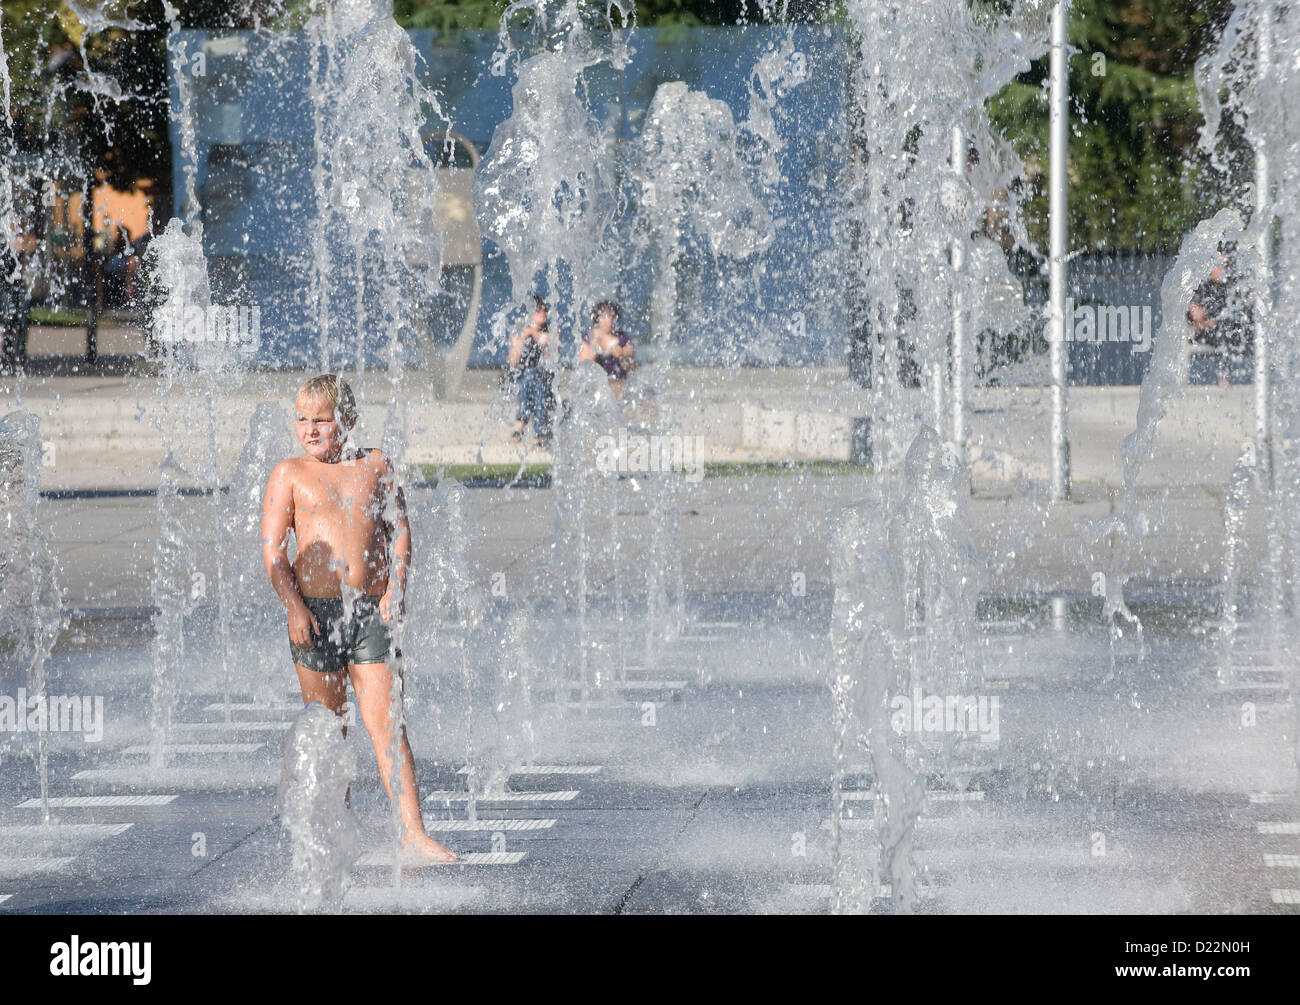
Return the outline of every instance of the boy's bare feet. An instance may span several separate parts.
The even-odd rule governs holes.
[[[403,857],[410,862],[418,864],[438,864],[453,863],[459,861],[460,856],[425,834],[408,834],[403,841]]]

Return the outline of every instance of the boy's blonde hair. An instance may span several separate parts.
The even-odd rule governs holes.
[[[357,410],[354,395],[348,383],[340,376],[335,374],[322,374],[302,383],[294,399],[303,398],[316,402],[329,404],[335,413],[340,424],[346,429],[351,429],[357,422]]]

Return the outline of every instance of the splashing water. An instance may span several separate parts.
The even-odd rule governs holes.
[[[1256,509],[1267,530],[1266,602],[1269,649],[1275,666],[1294,665],[1300,638],[1296,585],[1300,580],[1300,461],[1295,446],[1300,425],[1300,397],[1289,391],[1300,356],[1280,319],[1294,319],[1300,306],[1300,195],[1300,132],[1291,106],[1300,74],[1295,55],[1300,45],[1300,13],[1292,6],[1249,0],[1235,5],[1214,48],[1196,63],[1196,83],[1204,121],[1199,144],[1227,186],[1243,192],[1242,202],[1253,201],[1249,226],[1223,234],[1226,240],[1236,240],[1237,273],[1246,278],[1253,295],[1255,428],[1251,450],[1241,457],[1250,478],[1233,477],[1238,517]],[[1243,558],[1239,527],[1227,525],[1221,640],[1227,660],[1236,628],[1237,589]],[[1238,178],[1228,155],[1228,135],[1243,134],[1253,154],[1254,179]],[[1300,735],[1295,746],[1296,763],[1300,765]]]
[[[660,84],[650,105],[637,154],[641,198],[633,244],[643,251],[657,250],[652,310],[656,364],[643,379],[644,394],[655,400],[654,429],[669,442],[682,435],[675,418],[670,394],[678,309],[678,271],[687,245],[703,240],[715,262],[754,259],[770,246],[776,233],[765,200],[781,176],[775,157],[782,145],[771,110],[786,86],[796,86],[803,79],[796,72],[792,39],[786,37],[783,47],[766,55],[754,70],[748,121],[738,127],[727,104],[680,82]],[[660,470],[648,483],[651,534],[647,573],[647,609],[644,666],[654,668],[663,644],[681,632],[684,614],[680,535],[682,470]],[[749,135],[748,150],[741,133]]]
[[[961,749],[949,734],[927,748],[925,737],[892,736],[885,709],[892,695],[964,695],[983,681],[980,666],[968,663],[983,563],[973,549],[965,509],[970,490],[964,438],[970,321],[983,322],[999,313],[988,293],[1011,285],[1003,257],[969,239],[990,189],[1018,173],[1018,163],[988,125],[982,104],[1046,49],[1048,3],[1019,5],[1014,16],[976,15],[964,4],[900,7],[864,1],[846,5],[853,32],[854,139],[859,163],[850,222],[857,250],[853,276],[871,340],[869,419],[875,468],[866,502],[844,514],[831,635],[836,655],[832,689],[836,736],[833,773],[834,911],[861,912],[886,891],[896,911],[914,910],[917,894],[911,850],[928,772],[947,773]],[[876,844],[864,861],[846,843],[844,788],[856,753],[870,755]],[[915,75],[897,58],[904,49],[934,54],[925,74]],[[987,164],[979,175],[965,161],[968,142]]]
[[[151,766],[164,767],[165,751],[186,665],[185,617],[209,599],[205,573],[197,567],[199,554],[211,554],[213,545],[223,535],[217,401],[221,393],[239,388],[245,370],[238,341],[217,336],[211,291],[202,244],[202,225],[196,222],[189,233],[180,219],[174,218],[149,246],[148,264],[156,302],[155,335],[164,347],[162,393],[158,395],[151,419],[162,438],[165,453],[155,502],[159,529],[150,594],[156,610],[151,697]],[[229,599],[219,566],[214,592],[227,625]],[[182,488],[197,488],[205,492],[205,505],[196,507],[181,497]],[[222,649],[222,659],[230,660],[229,648]]]
[[[40,522],[39,499],[42,457],[39,419],[31,413],[15,412],[0,418],[0,524],[5,540],[0,552],[0,682],[4,695],[24,685],[29,699],[44,703],[46,688],[46,662],[65,623],[54,552]],[[39,775],[42,822],[49,825],[47,732],[39,731],[33,755]],[[17,713],[24,716],[28,710],[24,705]]]
[[[416,310],[440,290],[441,230],[435,226],[439,182],[423,136],[430,119],[445,119],[436,95],[420,84],[416,70],[416,54],[409,37],[393,20],[391,0],[346,0],[321,7],[305,29],[323,53],[322,81],[313,78],[310,90],[318,158],[317,195],[326,201],[316,207],[317,247],[326,247],[324,236],[340,228],[346,239],[315,267],[336,272],[341,282],[317,271],[321,317],[333,309],[335,318],[324,318],[327,333],[350,301],[354,322],[337,326],[342,333],[357,332],[349,355],[346,334],[336,343],[323,334],[318,363],[324,371],[348,360],[361,376],[366,372],[365,331],[385,332],[387,339],[383,352],[391,387],[390,406],[395,405],[402,368],[414,359],[420,325]]]
[[[554,316],[573,332],[583,331],[586,306],[608,296],[617,274],[616,251],[608,242],[617,206],[608,137],[588,104],[587,73],[605,64],[620,69],[628,59],[626,41],[618,31],[598,35],[589,28],[589,21],[613,27],[615,13],[627,25],[632,7],[621,2],[593,5],[570,0],[520,0],[505,8],[492,74],[504,77],[515,66],[512,115],[498,127],[474,181],[475,210],[482,232],[499,246],[509,266],[513,299],[519,303],[536,290],[535,281],[544,276]],[[586,366],[556,374],[556,393],[570,413],[554,437],[552,471],[556,518],[555,580],[566,584],[565,595],[576,599],[577,627],[573,662],[584,710],[593,680],[590,662],[593,639],[587,611],[592,560],[587,522],[611,487],[600,482],[591,455],[598,433],[615,427],[607,391]],[[517,15],[528,15],[533,39],[529,56],[513,44],[509,28]],[[507,319],[503,311],[494,318],[494,327],[501,332]]]
[[[1193,301],[1195,289],[1218,263],[1220,244],[1238,239],[1243,232],[1239,215],[1227,208],[1200,224],[1185,237],[1174,265],[1161,284],[1162,323],[1155,336],[1151,365],[1141,385],[1136,427],[1123,441],[1123,480],[1120,506],[1114,514],[1096,522],[1092,540],[1099,540],[1111,533],[1117,540],[1107,581],[1103,617],[1111,627],[1112,642],[1123,635],[1115,617],[1122,617],[1136,628],[1143,654],[1145,650],[1140,620],[1129,610],[1124,598],[1124,586],[1141,568],[1142,541],[1151,523],[1138,492],[1143,465],[1154,456],[1156,436],[1170,400],[1182,394],[1181,381],[1186,305]]]
[[[294,446],[280,404],[265,402],[255,408],[248,425],[248,436],[228,476],[229,492],[224,496],[222,522],[232,546],[221,550],[218,556],[222,563],[221,645],[227,721],[231,716],[231,696],[236,692],[250,694],[255,705],[270,707],[278,702],[279,690],[274,684],[276,667],[248,658],[234,658],[231,654],[231,640],[236,629],[242,633],[277,632],[285,610],[267,585],[262,555],[261,523],[263,498],[271,472],[281,459],[292,455]]]
[[[913,735],[906,721],[901,732],[893,727],[892,711],[940,696],[974,696],[982,686],[983,674],[974,637],[975,609],[982,580],[982,563],[970,539],[966,502],[969,492],[965,468],[933,429],[923,426],[908,451],[902,470],[902,505],[892,510],[881,505],[879,478],[870,485],[867,500],[843,512],[837,537],[842,543],[835,559],[835,604],[832,616],[833,678],[831,684],[836,729],[832,827],[836,913],[863,913],[886,889],[896,911],[911,912],[917,899],[912,843],[928,776],[959,774],[954,761],[969,758],[969,738],[955,732]],[[853,772],[854,752],[868,752],[874,787],[873,811],[878,843],[865,860],[847,847],[843,835],[845,778]]]
[[[0,114],[4,114],[0,126],[0,152],[7,163],[12,157],[14,144],[11,105],[11,84],[4,44],[4,14],[0,11]],[[0,172],[0,240],[6,248],[10,247],[13,239],[18,234],[18,225],[15,217],[13,183],[10,171]],[[9,276],[0,276],[6,284],[11,280]]]
[[[601,127],[580,96],[584,72],[604,62],[620,67],[627,54],[616,43],[606,50],[586,31],[578,2],[569,0],[556,12],[546,0],[512,4],[503,15],[501,41],[492,73],[503,76],[512,59],[522,55],[511,43],[506,28],[515,12],[533,11],[535,31],[547,48],[525,58],[518,66],[511,117],[498,127],[473,183],[475,207],[483,232],[497,244],[509,262],[513,299],[521,303],[533,290],[534,277],[545,270],[554,276],[562,263],[571,272],[574,291],[589,291],[595,286],[597,256],[614,211],[613,185],[604,151],[605,139]]]
[[[344,740],[340,726],[341,720],[321,703],[311,703],[297,717],[286,740],[280,793],[281,825],[288,834],[292,848],[292,872],[296,889],[298,913],[339,910],[350,883],[349,871],[359,854],[359,832],[347,803],[349,786],[357,771],[355,758]]]
[[[645,671],[684,622],[680,471],[659,471],[633,488],[593,463],[593,443],[610,429],[679,433],[678,339],[690,337],[696,265],[762,302],[767,252],[782,230],[779,102],[807,78],[792,32],[759,59],[747,83],[748,114],[678,81],[658,85],[637,141],[622,147],[601,113],[593,80],[629,65],[631,3],[519,0],[504,11],[492,73],[514,76],[511,116],[497,131],[474,184],[476,219],[503,255],[515,303],[541,291],[576,332],[593,300],[626,296],[641,260],[654,272],[639,402],[617,404],[596,367],[556,375],[571,416],[555,445],[550,598],[576,604],[577,633],[549,610],[515,608],[497,638],[471,560],[474,509],[463,488],[444,481],[416,521],[415,548],[437,598],[394,641],[422,659],[451,658],[455,698],[463,697],[469,818],[538,752],[540,695],[553,683],[558,705],[591,708],[608,680],[626,680],[624,609],[631,576],[646,576]],[[1011,16],[957,4],[904,6],[849,0],[858,187],[842,221],[857,229],[849,282],[860,286],[872,329],[871,388],[861,393],[877,456],[862,503],[843,512],[838,529],[832,630],[834,910],[916,909],[919,893],[913,857],[928,780],[959,776],[974,757],[966,738],[899,733],[889,715],[896,696],[971,693],[984,684],[973,624],[985,566],[970,540],[970,477],[959,415],[972,354],[961,333],[1020,328],[1029,315],[1001,248],[972,236],[994,192],[1004,192],[1007,229],[1027,246],[1012,183],[1024,168],[986,122],[981,104],[1042,51],[1048,3],[1019,4]],[[304,34],[310,50],[311,180],[301,269],[316,309],[310,359],[322,369],[352,368],[388,401],[381,446],[397,466],[408,459],[408,431],[421,403],[402,382],[421,349],[424,306],[443,291],[430,121],[450,122],[418,78],[416,53],[385,0],[314,0]],[[266,583],[256,555],[260,498],[271,465],[293,451],[277,404],[259,405],[228,479],[219,460],[221,394],[246,389],[248,360],[238,347],[201,337],[167,345],[154,414],[166,448],[157,500],[151,764],[162,766],[201,610],[215,605],[227,721],[240,688],[252,688],[256,705],[275,701],[272,677],[233,656],[242,629],[283,618],[278,606],[249,600],[249,577]],[[1160,421],[1180,382],[1178,328],[1186,301],[1224,239],[1253,248],[1264,239],[1264,217],[1228,211],[1191,234],[1161,292],[1166,326],[1142,394],[1137,432],[1125,442],[1122,507],[1092,531],[1116,539],[1104,610],[1116,638],[1129,611],[1125,587],[1147,567],[1143,544],[1157,516],[1138,490]],[[282,822],[291,839],[298,910],[339,909],[358,841],[344,798],[355,767],[327,709],[310,706],[295,724],[285,754]],[[1278,283],[1269,284],[1263,254],[1245,258],[1266,279],[1260,299],[1293,317],[1298,302],[1295,127],[1279,104],[1298,69],[1274,62],[1268,87],[1253,85],[1256,4],[1241,5],[1202,81],[1211,128],[1227,113],[1274,162],[1284,242]],[[29,688],[41,681],[57,600],[36,611],[37,546],[35,480],[9,479],[4,470],[28,472],[39,429],[0,419],[0,487],[6,520],[24,527],[0,552],[0,633],[19,640]],[[206,262],[191,78],[176,73],[185,201],[152,251],[157,319],[210,310],[221,295],[220,271]],[[1300,462],[1283,446],[1272,500],[1249,451],[1234,469],[1227,512],[1223,660],[1229,670],[1251,510],[1267,502],[1271,526],[1300,552]],[[620,527],[630,488],[648,511],[648,559],[627,563]],[[1296,52],[1300,14],[1288,8],[1272,18],[1277,49]],[[1270,572],[1279,615],[1298,580],[1292,563]],[[1279,431],[1300,428],[1300,400],[1278,389]],[[84,85],[97,101],[131,97],[115,80],[91,75]],[[871,842],[853,843],[853,810],[870,808]],[[86,4],[70,5],[91,32],[115,26]],[[15,200],[7,171],[0,180],[0,234]],[[618,626],[601,624],[611,575]],[[899,53],[919,50],[931,57],[922,76]],[[205,559],[216,561],[216,591],[200,587]],[[849,799],[856,777],[869,778],[871,801]],[[759,0],[764,15],[785,14],[785,0]],[[1296,350],[1286,345],[1274,359],[1289,374]],[[8,111],[8,72],[0,44],[0,84]],[[1231,76],[1229,111],[1219,113],[1219,91]],[[403,698],[395,686],[389,710],[400,724]],[[173,60],[186,63],[186,43],[172,41]],[[505,311],[492,320],[496,342],[504,332]],[[295,45],[258,36],[250,44]]]

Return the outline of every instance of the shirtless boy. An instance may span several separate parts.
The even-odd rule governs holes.
[[[307,455],[282,461],[270,475],[264,501],[262,531],[264,560],[271,582],[287,611],[290,646],[305,703],[320,702],[341,716],[350,677],[363,723],[371,737],[383,782],[391,800],[392,750],[395,726],[391,707],[392,669],[401,653],[393,650],[389,626],[404,616],[403,599],[411,556],[411,540],[404,499],[387,458],[377,449],[357,449],[347,442],[357,416],[352,390],[340,377],[324,374],[303,384],[295,400],[297,436]],[[414,860],[432,863],[457,861],[458,856],[427,835],[423,827],[412,754],[402,725],[399,746],[399,804],[404,827],[405,854]],[[286,555],[290,530],[297,539],[297,555],[291,566]]]

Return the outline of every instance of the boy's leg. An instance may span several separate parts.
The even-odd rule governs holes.
[[[347,676],[345,672],[324,673],[315,671],[301,665],[295,664],[299,679],[304,705],[319,702],[323,704],[341,719],[341,731],[345,740],[347,735],[346,719],[342,718],[346,698]],[[350,784],[345,793],[345,802],[350,807]]]
[[[391,709],[393,679],[388,663],[352,663],[349,669],[362,720],[372,740],[382,781],[391,799],[393,795],[390,784],[393,768],[391,752],[395,726]],[[406,829],[405,844],[409,850],[436,862],[454,862],[459,856],[425,834],[419,804],[419,794],[412,755],[403,725],[401,729],[398,752],[399,766],[399,803],[402,819]]]
[[[319,701],[337,715],[342,716],[346,697],[347,675],[342,671],[334,673],[321,673],[296,664],[304,705]],[[346,738],[346,724],[342,733]]]

